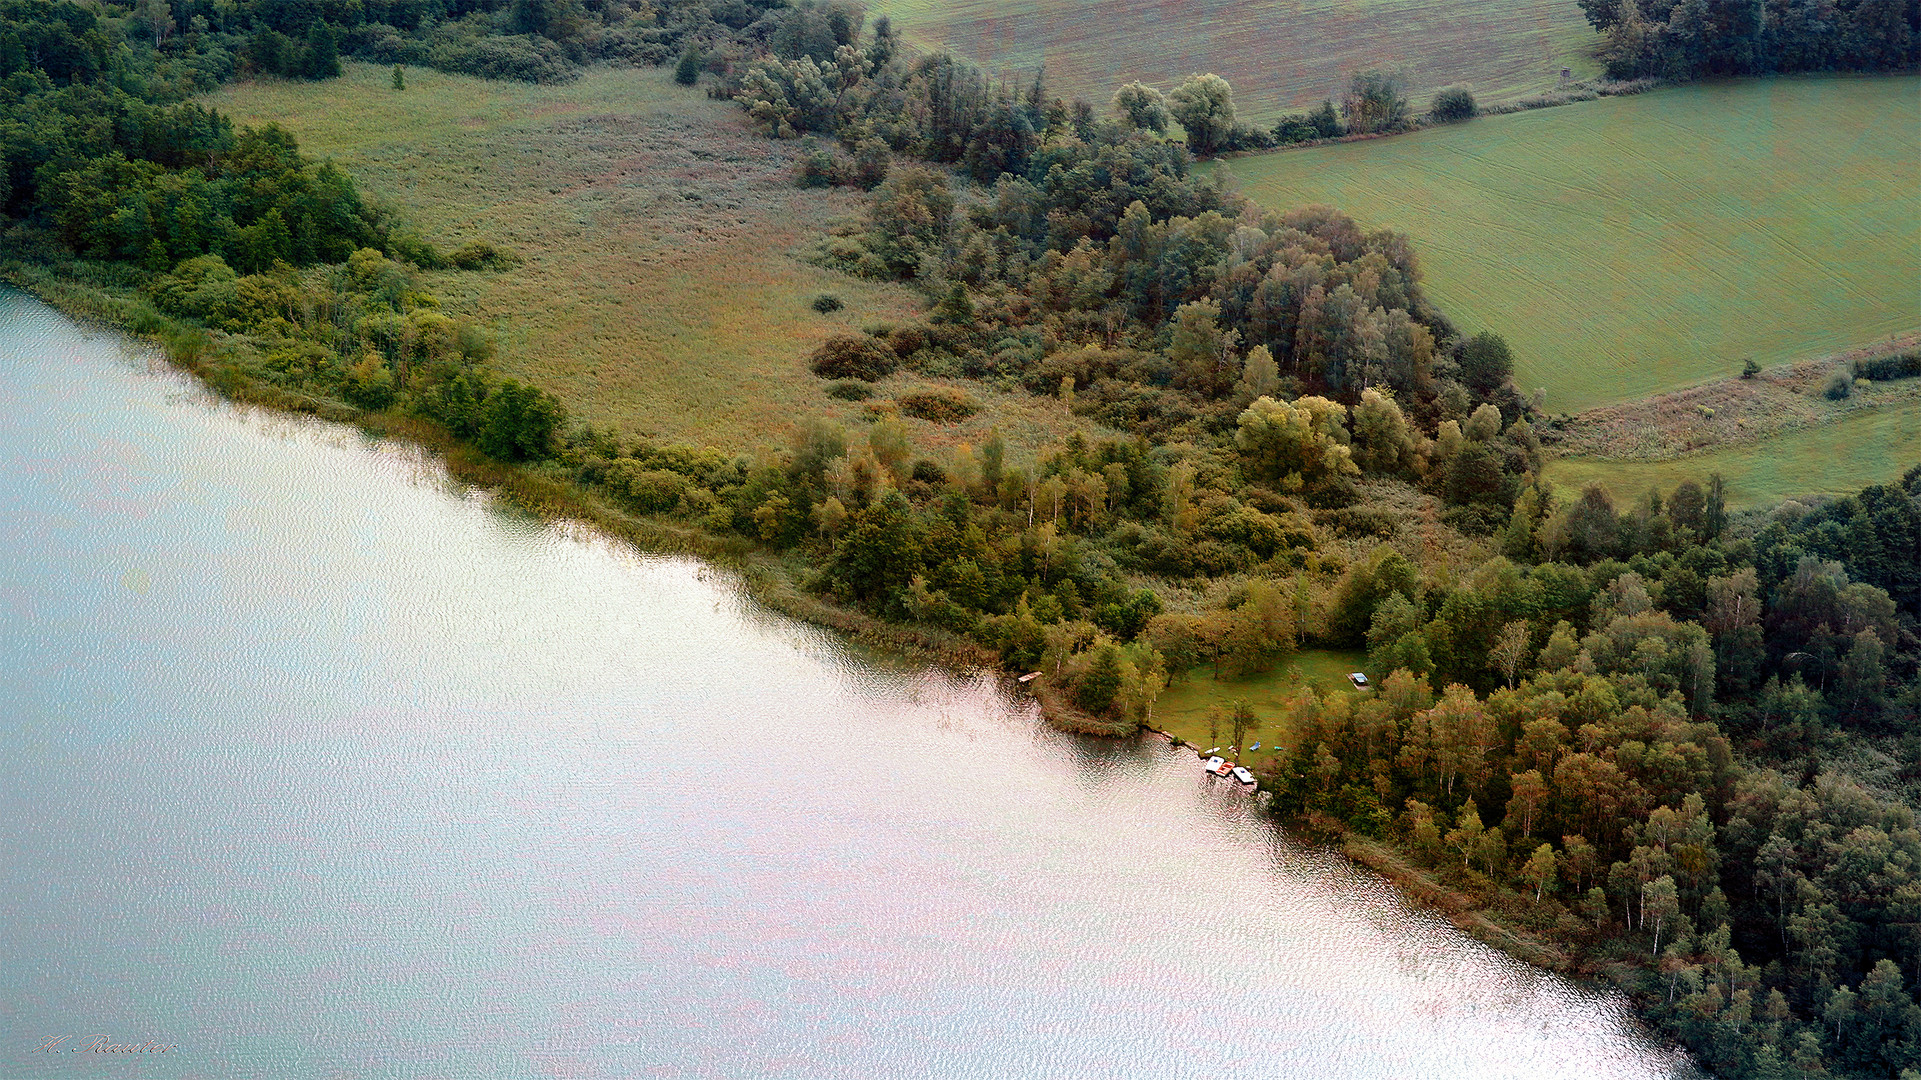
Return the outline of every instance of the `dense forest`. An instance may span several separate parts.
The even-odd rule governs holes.
[[[1590,23],[1603,37],[1600,54],[1610,76],[1617,78],[1681,78],[1819,71],[1870,71],[1911,69],[1921,62],[1921,6],[1907,0],[1578,0]]]
[[[1921,776],[1921,471],[1847,499],[1734,515],[1713,477],[1618,508],[1603,489],[1560,493],[1538,478],[1554,425],[1511,384],[1508,348],[1491,328],[1458,329],[1424,297],[1415,244],[1324,207],[1264,212],[1192,169],[1196,154],[1408,122],[1399,86],[1362,72],[1346,101],[1250,135],[1223,80],[1200,74],[1166,95],[1132,83],[1103,108],[1051,96],[1042,80],[1010,90],[950,56],[916,56],[853,7],[509,2],[50,4],[0,0],[0,142],[9,258],[133,296],[127,320],[162,336],[175,358],[298,409],[409,415],[627,514],[673,519],[775,553],[817,595],[1046,675],[1037,686],[1056,714],[1093,731],[1136,731],[1169,680],[1263,670],[1302,646],[1365,647],[1387,679],[1370,697],[1302,695],[1287,716],[1229,718],[1298,734],[1294,759],[1265,778],[1280,811],[1311,829],[1390,840],[1442,880],[1616,978],[1721,1076],[1896,1076],[1921,1067],[1921,837],[1913,813]],[[488,335],[442,313],[419,271],[511,272],[515,257],[481,242],[443,254],[276,128],[238,129],[190,95],[235,74],[328,78],[344,54],[519,78],[557,78],[598,57],[676,63],[677,77],[736,103],[771,137],[811,139],[796,181],[871,190],[866,218],[819,244],[820,263],[923,290],[928,316],[830,340],[806,360],[826,395],[867,404],[857,430],[803,420],[789,452],[757,459],[570,424],[552,395],[490,373]],[[917,452],[901,416],[951,422],[999,392],[1041,397],[1106,429],[1016,461],[998,437],[937,455]],[[898,370],[939,382],[886,396]]]

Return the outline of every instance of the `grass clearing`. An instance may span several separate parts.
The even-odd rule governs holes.
[[[1287,705],[1305,686],[1323,695],[1335,693],[1360,694],[1345,678],[1350,671],[1365,671],[1371,680],[1377,677],[1367,666],[1365,652],[1336,650],[1302,650],[1268,672],[1247,677],[1215,680],[1206,666],[1196,667],[1184,681],[1168,687],[1155,704],[1153,727],[1168,732],[1203,750],[1217,743],[1209,741],[1208,708],[1218,705],[1230,708],[1235,700],[1245,700],[1264,724],[1248,741],[1261,744],[1262,750],[1226,755],[1248,765],[1271,761],[1292,747],[1292,732],[1283,730],[1280,719]],[[1224,725],[1217,742],[1224,747],[1232,737]]]
[[[1104,106],[1118,86],[1138,79],[1168,90],[1192,72],[1216,72],[1233,84],[1238,111],[1244,118],[1271,121],[1281,113],[1340,98],[1351,72],[1373,66],[1407,68],[1418,108],[1437,87],[1469,83],[1483,104],[1500,103],[1555,89],[1565,67],[1579,80],[1601,73],[1590,53],[1596,39],[1576,4],[1560,0],[1203,0],[1196,4],[1119,0],[882,0],[869,8],[870,15],[890,15],[909,41],[927,50],[947,49],[1022,87],[1043,64],[1054,91]]]
[[[403,93],[391,90],[389,68],[349,62],[342,77],[321,83],[262,80],[229,84],[204,100],[241,124],[280,123],[313,155],[333,158],[445,250],[477,238],[514,248],[526,261],[511,272],[427,274],[445,310],[495,326],[502,348],[495,367],[558,393],[574,416],[631,433],[740,451],[783,446],[797,419],[831,415],[857,427],[865,407],[828,398],[804,359],[826,336],[916,314],[922,302],[905,287],[861,281],[808,264],[801,256],[829,225],[860,215],[864,197],[845,190],[801,190],[791,182],[798,144],[773,142],[753,133],[736,107],[672,83],[667,69],[592,68],[572,84],[534,85],[410,69]],[[955,426],[904,420],[919,448],[980,439],[997,424],[1016,449],[1051,441],[1077,423],[1046,398],[982,393],[983,413]],[[811,301],[828,292],[843,300],[840,311],[818,313]],[[881,386],[881,397],[928,380],[899,377]]]
[[[1498,117],[1391,138],[1243,157],[1225,164],[1250,196],[1270,207],[1334,204],[1368,225],[1410,233],[1425,266],[1429,294],[1466,330],[1496,329],[1515,347],[1519,385],[1546,388],[1548,408],[1560,413],[1631,400],[1735,372],[1746,357],[1766,365],[1835,352],[1921,327],[1921,76],[1787,78],[1682,87]]]
[[[1921,399],[1909,394],[1883,405],[1855,410],[1835,421],[1778,435],[1754,444],[1733,446],[1708,453],[1660,461],[1626,461],[1591,458],[1559,458],[1548,463],[1545,476],[1571,495],[1592,481],[1602,482],[1620,505],[1639,498],[1651,487],[1665,496],[1683,480],[1704,481],[1710,473],[1719,472],[1728,484],[1730,505],[1739,508],[1764,508],[1797,496],[1849,494],[1869,484],[1895,481],[1921,461]]]

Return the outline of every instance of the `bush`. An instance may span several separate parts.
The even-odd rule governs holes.
[[[890,326],[877,333],[877,336],[884,338],[903,361],[929,346],[930,340],[927,329],[911,324],[897,326]]]
[[[828,397],[851,402],[865,401],[873,396],[874,391],[867,383],[857,380],[843,380],[830,385],[827,391]]]
[[[1824,385],[1823,396],[1828,399],[1837,401],[1847,399],[1854,390],[1854,381],[1850,373],[1844,369],[1836,369],[1830,373]]]
[[[833,379],[859,379],[872,382],[891,374],[899,365],[898,355],[886,344],[868,335],[840,335],[828,339],[816,350],[811,359],[811,370],[819,377]]]
[[[1921,350],[1911,350],[1900,354],[1856,361],[1853,372],[1859,377],[1875,381],[1884,381],[1921,376]]]
[[[945,470],[936,462],[926,459],[918,459],[912,466],[910,475],[913,480],[932,485],[940,485],[946,483],[947,477]]]
[[[1105,715],[1114,708],[1115,700],[1121,685],[1121,677],[1118,652],[1113,646],[1109,645],[1096,650],[1074,683],[1072,692],[1074,703],[1084,711],[1097,716]]]
[[[508,378],[488,397],[477,440],[482,451],[501,461],[537,461],[552,457],[555,449],[555,436],[564,419],[564,412],[557,398],[535,387]]]
[[[489,78],[541,83],[565,82],[577,77],[579,70],[569,60],[560,45],[536,35],[515,35],[440,42],[432,50],[427,62],[439,70]]]
[[[816,145],[806,147],[795,167],[796,184],[804,188],[820,188],[832,186],[837,178],[836,165],[828,151]]]
[[[863,190],[874,190],[885,180],[891,168],[891,154],[887,144],[879,139],[863,139],[856,147],[854,164],[850,180]]]
[[[823,314],[841,310],[844,305],[840,298],[833,294],[824,294],[815,298],[812,302],[812,306],[815,311]]]
[[[697,84],[703,61],[697,48],[689,47],[681,56],[675,70],[674,78],[677,84],[691,86]]]
[[[687,480],[677,473],[662,469],[646,468],[635,459],[617,459],[608,469],[605,478],[605,486],[636,511],[650,514],[665,513],[677,508],[688,486]]]
[[[343,382],[342,391],[349,401],[363,409],[378,410],[386,408],[395,399],[395,385],[392,373],[376,356],[367,355],[349,369]]]
[[[937,423],[957,423],[970,417],[979,411],[979,404],[962,391],[945,388],[931,388],[902,396],[898,400],[901,411],[911,416]]]
[[[1407,122],[1408,103],[1405,94],[1406,77],[1404,72],[1373,69],[1354,74],[1351,78],[1349,91],[1342,105],[1348,131],[1359,133],[1380,133],[1400,130]]]
[[[1451,123],[1469,120],[1478,114],[1478,107],[1472,94],[1466,87],[1454,86],[1437,91],[1431,102],[1430,115],[1435,122]]]
[[[499,270],[508,269],[519,264],[521,259],[509,250],[498,248],[482,239],[468,243],[447,254],[446,262],[462,270],[494,269]]]
[[[1484,396],[1493,392],[1511,376],[1513,364],[1512,353],[1504,339],[1498,334],[1483,332],[1468,340],[1461,349],[1459,359],[1462,376],[1469,386]]]

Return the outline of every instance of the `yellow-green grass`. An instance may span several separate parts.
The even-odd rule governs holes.
[[[1683,480],[1705,481],[1710,473],[1720,473],[1728,485],[1730,506],[1761,509],[1798,496],[1847,494],[1872,484],[1892,482],[1921,462],[1921,401],[1911,397],[1882,406],[1855,411],[1834,422],[1787,432],[1752,444],[1732,446],[1708,453],[1660,461],[1617,461],[1593,458],[1564,458],[1550,462],[1545,473],[1566,495],[1577,492],[1588,483],[1599,481],[1621,503],[1639,498],[1651,488],[1665,495]]]
[[[1042,65],[1053,91],[1105,104],[1117,86],[1137,79],[1169,90],[1191,72],[1214,72],[1230,80],[1241,117],[1270,121],[1283,111],[1302,109],[1329,97],[1338,101],[1351,73],[1369,67],[1406,68],[1419,107],[1433,89],[1455,83],[1470,84],[1483,102],[1505,102],[1558,87],[1564,67],[1578,80],[1600,73],[1591,53],[1596,39],[1576,4],[1563,0],[1202,0],[1196,4],[1123,0],[878,0],[869,13],[890,15],[910,42],[928,50],[947,49],[1014,83],[1025,85]]]
[[[1833,352],[1921,326],[1921,77],[1766,79],[1692,86],[1497,117],[1385,139],[1251,156],[1225,164],[1249,196],[1274,208],[1328,202],[1370,225],[1410,233],[1425,266],[1428,292],[1465,330],[1497,330],[1515,347],[1517,380],[1525,389],[1546,388],[1549,409],[1568,412],[1645,396],[1736,371],[1746,357],[1767,364]]]
[[[496,367],[558,393],[573,415],[627,432],[733,450],[763,450],[782,445],[801,417],[822,414],[857,424],[865,408],[827,398],[804,358],[827,335],[915,315],[925,305],[905,287],[861,281],[811,265],[802,256],[830,225],[859,216],[863,197],[846,190],[799,190],[792,181],[797,144],[771,141],[752,131],[737,107],[673,83],[665,70],[594,68],[570,84],[543,86],[409,70],[406,91],[394,92],[387,68],[349,63],[342,77],[322,83],[259,81],[230,84],[206,99],[241,124],[276,122],[296,134],[306,152],[334,159],[443,249],[479,238],[514,249],[526,262],[512,272],[429,274],[429,284],[449,312],[495,326],[502,347]],[[909,418],[910,435],[924,448],[981,437],[997,425],[1017,448],[1048,441],[1073,423],[1056,402],[1019,395],[982,394],[988,409],[965,424],[942,428]],[[847,307],[823,316],[809,305],[822,292],[839,296]]]
[[[1210,741],[1208,711],[1214,705],[1230,709],[1236,701],[1246,701],[1263,723],[1259,731],[1246,739],[1250,745],[1258,743],[1263,749],[1223,755],[1251,765],[1270,761],[1292,747],[1293,733],[1285,728],[1282,720],[1288,705],[1304,687],[1311,687],[1319,694],[1360,694],[1347,680],[1348,672],[1363,671],[1372,681],[1377,676],[1368,668],[1365,652],[1335,650],[1303,650],[1265,673],[1239,678],[1214,679],[1206,666],[1194,669],[1185,680],[1167,687],[1155,704],[1153,726],[1204,750],[1217,744],[1226,748],[1232,736],[1224,720],[1217,741]]]

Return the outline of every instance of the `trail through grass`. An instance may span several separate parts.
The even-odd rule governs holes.
[[[1104,106],[1118,86],[1137,79],[1169,89],[1192,72],[1216,72],[1231,81],[1242,117],[1270,121],[1280,113],[1339,98],[1351,72],[1371,66],[1407,68],[1419,108],[1432,90],[1453,83],[1468,83],[1484,103],[1503,102],[1556,88],[1566,67],[1577,80],[1600,73],[1590,54],[1596,38],[1576,5],[1566,0],[1206,0],[1189,3],[1108,0],[877,0],[868,13],[891,16],[910,41],[926,49],[948,49],[1023,87],[1043,65],[1053,90]]]
[[[828,399],[804,357],[830,334],[915,314],[920,300],[904,287],[860,281],[810,265],[800,255],[833,222],[859,216],[863,197],[845,190],[800,190],[791,179],[798,144],[773,142],[751,132],[736,107],[672,83],[666,70],[593,68],[572,84],[535,85],[409,70],[405,92],[391,90],[389,69],[350,62],[341,78],[319,83],[266,80],[229,84],[206,101],[244,125],[276,121],[296,135],[307,152],[335,159],[444,249],[477,238],[514,248],[527,261],[513,272],[430,274],[430,285],[451,312],[496,326],[502,346],[497,368],[558,393],[574,415],[630,433],[742,451],[780,446],[803,415],[829,415],[857,424],[861,407]],[[1016,448],[1048,441],[1074,423],[1048,400],[988,393],[983,414],[952,428],[905,420],[919,447],[981,437],[997,424]],[[821,315],[809,303],[822,292],[840,296],[845,309]]]
[[[1753,444],[1733,446],[1709,453],[1662,461],[1617,461],[1589,458],[1567,458],[1551,461],[1545,475],[1569,494],[1597,480],[1623,505],[1653,488],[1665,495],[1685,479],[1703,480],[1718,471],[1728,484],[1730,505],[1740,508],[1767,507],[1794,496],[1848,494],[1870,484],[1897,481],[1908,469],[1921,464],[1921,400],[1910,398],[1885,406],[1854,412],[1835,422],[1789,432]]]
[[[1410,233],[1424,264],[1430,294],[1465,330],[1496,329],[1515,347],[1518,382],[1527,390],[1546,387],[1548,409],[1563,413],[1644,396],[1734,372],[1747,357],[1766,364],[1833,352],[1921,326],[1921,77],[1795,78],[1685,87],[1504,116],[1387,139],[1245,157],[1225,164],[1251,197],[1276,208],[1329,202],[1369,225]]]

